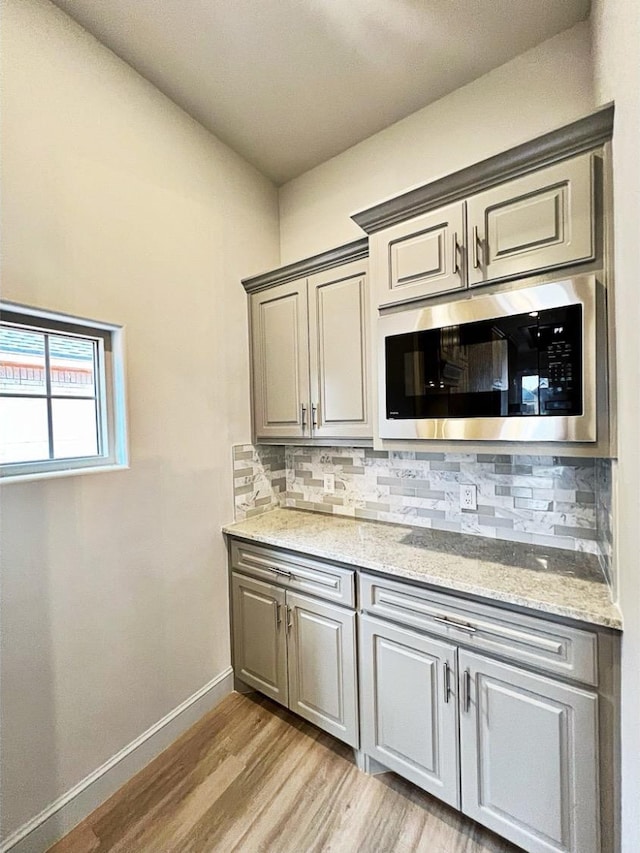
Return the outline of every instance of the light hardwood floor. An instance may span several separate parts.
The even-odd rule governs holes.
[[[411,853],[516,853],[518,849],[391,773],[375,777],[365,775],[355,768],[352,750],[263,697],[232,694],[49,851],[53,853],[222,853]]]

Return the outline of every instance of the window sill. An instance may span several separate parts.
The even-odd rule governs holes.
[[[30,481],[45,480],[75,476],[127,470],[131,467],[127,464],[110,464],[79,468],[73,468],[61,470],[10,475],[0,478],[0,485],[29,482]]]

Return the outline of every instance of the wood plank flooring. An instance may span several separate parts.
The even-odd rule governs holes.
[[[233,693],[51,849],[50,853],[227,853],[435,853],[516,853],[516,848],[390,772],[374,778],[356,770],[352,750],[258,694],[247,696]]]

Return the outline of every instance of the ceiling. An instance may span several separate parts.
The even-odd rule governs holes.
[[[53,0],[58,5],[187,112],[279,185],[478,77],[589,15],[589,0]]]

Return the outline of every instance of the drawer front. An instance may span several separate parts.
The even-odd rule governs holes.
[[[558,675],[590,685],[597,685],[597,635],[592,632],[474,602],[404,583],[362,574],[360,578],[360,602],[364,611],[477,649],[532,666],[542,671]]]
[[[231,558],[232,568],[271,583],[277,583],[288,589],[301,592],[351,607],[355,607],[355,571],[319,561],[312,558],[246,542],[231,540]]]

